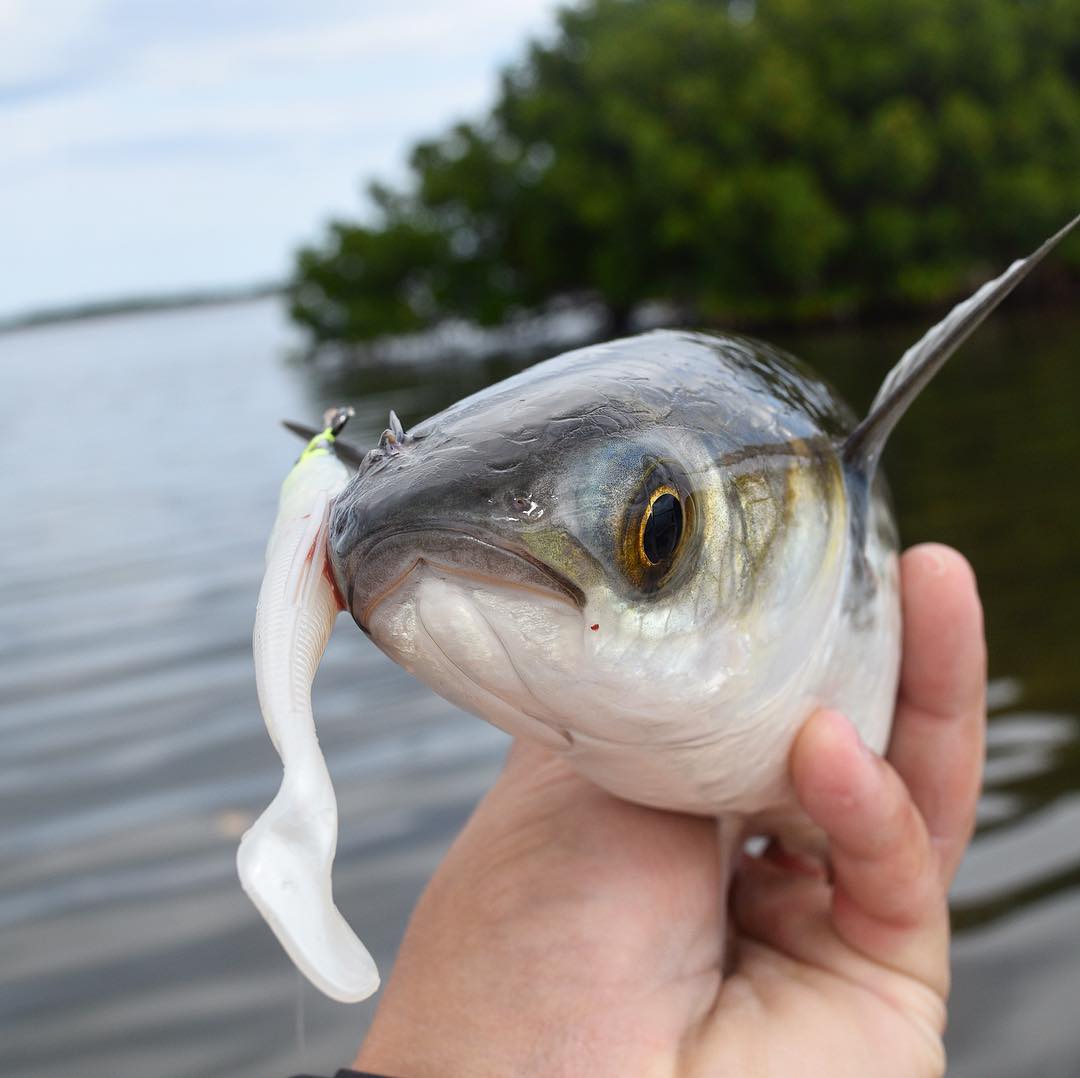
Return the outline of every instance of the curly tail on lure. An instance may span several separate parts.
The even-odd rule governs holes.
[[[236,861],[242,886],[298,968],[324,993],[344,1003],[368,998],[380,985],[375,962],[333,903],[331,873],[337,842],[337,809],[334,791],[317,739],[311,704],[311,687],[341,604],[326,570],[326,542],[330,503],[352,474],[334,451],[334,442],[353,410],[341,408],[327,415],[325,429],[314,434],[282,486],[277,516],[266,552],[266,569],[258,600],[253,639],[258,696],[265,723],[285,771],[276,797],[241,840]]]

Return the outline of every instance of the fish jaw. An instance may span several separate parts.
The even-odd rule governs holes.
[[[622,745],[630,755],[666,750],[670,745],[714,742],[716,725],[714,706],[718,694],[743,686],[754,673],[747,667],[751,635],[737,624],[728,632],[703,631],[694,611],[642,606],[599,589],[586,595],[554,570],[499,539],[441,529],[417,529],[384,536],[352,552],[342,586],[354,618],[384,652],[443,697],[516,736],[528,736],[575,758],[586,744]]]
[[[757,655],[746,632],[687,634],[680,652],[686,670],[658,677],[657,670],[669,661],[671,639],[650,663],[637,642],[630,649],[618,631],[618,612],[592,603],[580,610],[560,596],[464,573],[421,559],[373,609],[368,624],[371,638],[381,650],[444,698],[515,736],[526,737],[565,757],[583,774],[615,795],[660,808],[694,813],[751,815],[788,804],[787,751],[795,733],[814,705],[816,668],[812,662],[780,693],[760,705],[760,676],[771,656]]]
[[[539,656],[562,671],[583,671],[587,664],[587,628],[582,610],[561,595],[460,570],[418,558],[393,589],[372,608],[367,626],[372,639],[381,650],[444,698],[515,736],[526,736],[556,751],[565,751],[573,741],[547,678],[536,674],[535,661]]]
[[[345,604],[362,630],[369,633],[372,613],[385,598],[393,593],[423,563],[442,567],[446,571],[492,586],[505,582],[520,589],[552,597],[578,610],[584,605],[584,595],[573,582],[534,556],[522,545],[476,530],[433,527],[429,528],[406,528],[373,534],[371,541],[349,553],[355,571],[340,574],[344,586]]]

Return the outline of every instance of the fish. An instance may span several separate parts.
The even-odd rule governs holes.
[[[717,817],[719,856],[725,859],[750,835],[768,835],[793,848],[810,848],[822,840],[795,802],[786,765],[798,729],[818,706],[848,714],[869,749],[886,750],[900,663],[899,536],[879,460],[891,431],[930,379],[1010,291],[1080,223],[1080,216],[951,311],[900,358],[861,421],[824,381],[780,349],[742,335],[660,330],[570,351],[488,387],[407,430],[393,414],[376,447],[365,451],[340,437],[348,412],[328,413],[323,429],[287,424],[309,443],[283,488],[256,615],[255,652],[260,705],[286,770],[279,795],[240,843],[240,880],[297,965],[327,994],[349,1002],[368,997],[379,984],[375,964],[333,904],[331,878],[337,824],[333,791],[315,736],[309,689],[335,618],[344,609],[378,648],[441,696],[510,733],[562,755],[585,777],[618,797],[657,808]]]

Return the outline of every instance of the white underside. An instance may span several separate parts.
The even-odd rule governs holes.
[[[422,562],[376,610],[369,627],[378,646],[445,698],[516,736],[528,737],[568,757],[583,774],[617,796],[657,807],[703,814],[780,817],[792,807],[787,772],[788,751],[799,726],[820,706],[838,707],[855,723],[868,746],[882,752],[887,742],[897,682],[899,627],[895,555],[878,553],[882,583],[859,612],[861,629],[844,613],[839,597],[823,615],[817,634],[796,642],[791,675],[771,693],[762,692],[760,664],[776,658],[756,656],[752,644],[737,667],[718,677],[707,647],[678,649],[701,665],[697,672],[683,670],[670,682],[633,663],[624,652],[605,662],[604,626],[592,631],[594,613],[523,589],[477,580]],[[730,664],[732,648],[721,636],[712,655],[726,652]]]

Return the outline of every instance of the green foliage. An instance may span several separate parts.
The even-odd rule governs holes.
[[[1080,208],[1080,5],[1074,0],[757,0],[588,0],[560,12],[552,41],[531,43],[522,62],[504,74],[499,99],[488,117],[414,147],[407,189],[371,188],[376,214],[371,225],[335,223],[321,246],[300,252],[292,295],[294,316],[320,340],[358,340],[419,328],[452,315],[492,324],[563,295],[601,297],[619,324],[642,300],[668,300],[694,319],[797,317],[939,302],[967,289],[973,278],[1026,251]]]

